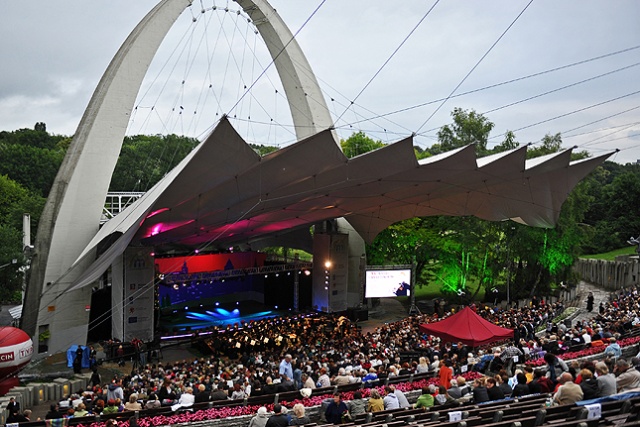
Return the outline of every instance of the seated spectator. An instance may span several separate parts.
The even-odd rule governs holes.
[[[462,396],[461,393],[460,388],[456,379],[451,379],[451,384],[448,390],[449,395],[453,398],[456,399],[460,398]]]
[[[528,383],[529,389],[531,393],[550,393],[554,390],[554,386],[550,379],[545,376],[545,372],[541,369],[536,369],[534,372],[534,377],[532,381]]]
[[[161,407],[161,403],[158,397],[155,393],[151,393],[149,397],[149,398],[145,404],[145,409],[152,409]]]
[[[142,405],[137,401],[138,399],[138,395],[134,393],[129,397],[129,401],[124,406],[125,410],[130,411],[138,411],[142,409]]]
[[[325,412],[325,419],[330,423],[336,424],[340,424],[344,421],[343,417],[348,413],[348,408],[342,400],[342,395],[339,393],[335,393],[333,399],[333,400],[328,406]]]
[[[598,384],[592,373],[589,369],[582,369],[579,374],[580,374],[581,380],[579,385],[583,392],[583,399],[586,400],[593,399],[598,397]]]
[[[605,348],[604,353],[607,357],[608,356],[615,358],[618,358],[622,356],[622,351],[620,346],[617,342],[616,338],[612,337],[609,340],[610,344]]]
[[[571,374],[567,372],[560,375],[559,382],[560,386],[555,394],[554,393],[553,400],[554,404],[561,405],[573,404],[583,399],[583,392],[579,385],[578,385],[573,382],[573,378]]]
[[[389,385],[384,387],[385,396],[383,400],[384,404],[384,410],[396,409],[400,408],[399,400],[393,389]]]
[[[617,392],[619,393],[635,389],[640,387],[640,372],[633,367],[631,367],[627,361],[623,359],[619,359],[616,363],[615,370],[617,374],[616,383]]]
[[[250,420],[248,427],[265,427],[267,422],[269,418],[268,413],[266,407],[261,407],[257,410],[257,414]],[[294,409],[295,411],[295,406]]]
[[[283,409],[281,404],[277,403],[274,406],[274,413],[267,421],[265,427],[283,427],[288,426],[289,421],[287,415],[283,413]]]
[[[524,373],[521,372],[516,375],[517,382],[512,392],[511,397],[518,397],[527,395],[531,394],[529,387],[527,384],[527,379]]]
[[[107,406],[105,407],[101,413],[102,414],[109,414],[116,413],[118,412],[118,408],[116,405],[116,400],[114,399],[109,399],[107,402]]]
[[[358,390],[353,393],[353,399],[348,404],[350,414],[354,417],[357,415],[360,415],[366,413],[367,401],[362,398],[362,393]]]
[[[617,391],[616,386],[616,379],[613,373],[610,372],[608,366],[603,362],[599,362],[595,364],[595,368],[597,375],[596,381],[598,385],[598,397],[603,397],[611,395],[616,394]]]
[[[489,377],[486,381],[486,385],[488,396],[491,401],[504,399],[505,397],[503,392],[496,383],[495,378]]]
[[[436,406],[437,405],[445,405],[450,404],[455,402],[455,398],[454,400],[450,395],[449,397],[448,391],[443,385],[439,385],[441,386],[438,386],[438,393],[434,398]]]
[[[383,400],[380,395],[376,389],[372,389],[370,393],[367,408],[367,412],[376,412],[385,410]]]
[[[86,409],[86,405],[83,403],[79,403],[75,411],[74,417],[82,417],[88,415],[88,411]]]
[[[422,387],[422,394],[418,398],[414,406],[416,408],[422,408],[427,409],[434,406],[434,399],[433,394],[428,387]],[[435,392],[435,386],[434,389]]]
[[[301,425],[310,424],[311,422],[309,418],[305,413],[305,406],[300,403],[298,403],[293,406],[293,410],[294,416],[292,417],[289,425],[295,425],[299,426]]]
[[[477,378],[473,384],[473,397],[474,403],[481,403],[489,401],[489,397],[487,389],[485,385],[485,378]]]
[[[428,360],[424,357],[419,357],[419,362],[416,368],[416,372],[417,374],[426,373],[430,371],[430,366]]]
[[[306,388],[315,389],[316,387],[316,385],[312,378],[308,375],[309,374],[304,373],[302,375],[302,384],[303,382],[302,388]]]
[[[209,400],[209,392],[206,391],[206,387],[203,383],[198,386],[198,391],[195,396],[195,403],[199,403],[208,402]]]
[[[369,370],[368,374],[363,378],[363,382],[367,383],[377,381],[378,379],[378,377],[377,372],[375,368],[371,367]]]

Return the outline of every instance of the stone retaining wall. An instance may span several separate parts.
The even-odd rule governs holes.
[[[615,261],[611,261],[591,259],[580,259],[574,264],[573,269],[584,281],[600,286],[608,290],[613,291],[640,283],[640,263],[637,256],[618,256]]]
[[[22,409],[28,409],[48,401],[59,401],[70,396],[72,393],[85,389],[89,383],[90,374],[77,375],[72,378],[58,378],[48,383],[31,383],[24,386],[16,387],[12,388],[5,396],[0,397],[0,424],[5,424],[8,414],[6,410],[6,406],[10,398],[14,397]]]

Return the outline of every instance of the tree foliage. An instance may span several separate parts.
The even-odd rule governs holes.
[[[367,136],[361,131],[352,134],[349,138],[340,141],[340,145],[344,154],[348,157],[351,158],[382,147],[385,145],[382,141],[377,141]]]

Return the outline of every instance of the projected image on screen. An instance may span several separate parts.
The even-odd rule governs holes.
[[[410,295],[411,269],[398,269],[396,270],[370,270],[366,271],[366,289],[365,298],[372,298],[406,296]]]

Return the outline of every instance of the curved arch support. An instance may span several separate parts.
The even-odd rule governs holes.
[[[78,128],[55,180],[40,220],[31,270],[25,297],[21,326],[32,338],[45,327],[52,333],[48,352],[57,352],[86,339],[89,318],[85,306],[90,303],[90,292],[87,288],[69,292],[65,289],[77,278],[70,274],[60,280],[97,232],[104,202],[139,88],[160,44],[180,14],[191,5],[192,0],[162,0],[144,17],[127,38],[112,60],[96,88],[79,124]],[[264,0],[239,0],[238,3],[253,19],[275,62],[287,96],[298,138],[302,139],[332,126],[331,117],[317,82],[303,53],[290,31],[274,9]]]

